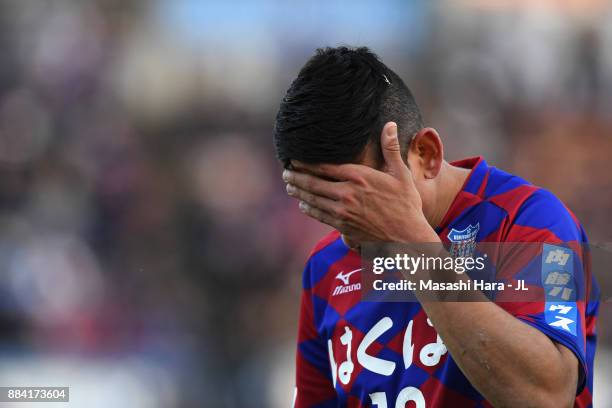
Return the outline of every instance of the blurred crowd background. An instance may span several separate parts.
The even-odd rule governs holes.
[[[323,1],[85,0],[1,0],[0,11],[0,385],[71,385],[71,407],[288,407],[293,393],[293,361],[302,268],[309,250],[327,229],[300,215],[295,202],[286,197],[270,139],[278,103],[300,67],[318,46],[346,44],[369,46],[411,86],[429,124],[441,132],[449,160],[484,154],[489,163],[520,175],[560,196],[583,222],[593,242],[612,242],[612,5],[605,0]],[[602,305],[595,394],[597,407],[612,406],[609,378],[612,374],[612,307]]]

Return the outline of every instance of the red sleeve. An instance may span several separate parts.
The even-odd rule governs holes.
[[[330,369],[329,355],[326,342],[319,334],[316,328],[314,313],[312,292],[308,289],[303,289],[301,298],[296,363],[296,393],[294,407],[299,408],[324,407],[337,405],[336,395]],[[304,282],[309,282],[310,262],[304,273]]]

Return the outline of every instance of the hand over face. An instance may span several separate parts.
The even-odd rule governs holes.
[[[388,172],[379,171],[364,165],[350,164],[335,165],[327,164],[308,164],[292,161],[294,170],[285,170],[283,176],[289,195],[300,200],[300,209],[307,215],[333,227],[341,232],[346,243],[353,248],[364,242],[434,242],[438,240],[437,235],[428,223],[423,214],[421,198],[415,186],[411,172],[401,157],[396,125],[390,121],[384,127],[381,137],[381,145]]]

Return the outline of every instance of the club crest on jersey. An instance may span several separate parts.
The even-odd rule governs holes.
[[[468,257],[473,255],[476,244],[476,239],[480,226],[478,222],[474,225],[469,224],[466,228],[459,230],[453,228],[448,232],[447,238],[451,243],[450,252],[453,257]]]
[[[339,280],[342,284],[336,286],[332,294],[334,296],[350,292],[356,291],[361,289],[361,283],[359,282],[351,283],[350,280],[353,275],[362,270],[361,268],[346,272],[342,271],[336,275],[335,279]]]

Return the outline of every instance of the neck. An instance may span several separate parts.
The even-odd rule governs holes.
[[[433,210],[428,218],[429,223],[434,227],[439,226],[454,200],[461,190],[471,170],[453,166],[444,160],[440,170],[436,196],[434,203]]]

